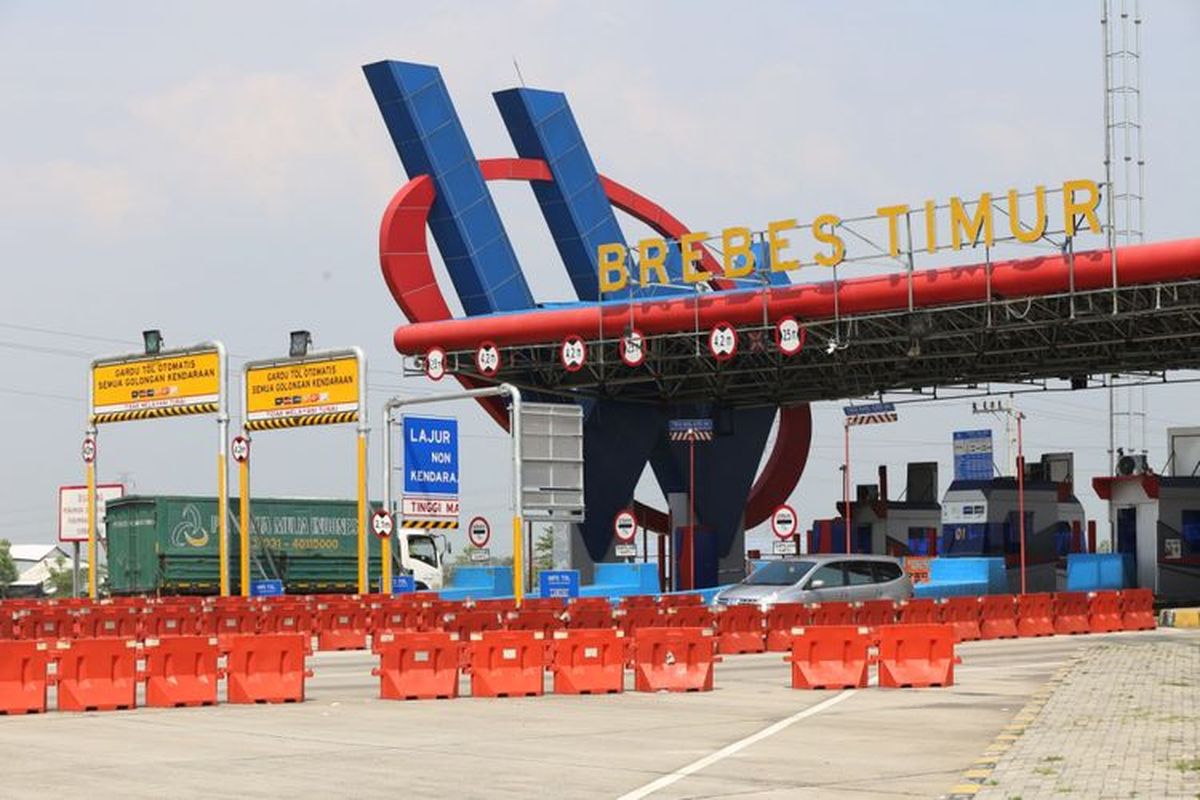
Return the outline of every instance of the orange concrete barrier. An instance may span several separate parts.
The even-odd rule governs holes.
[[[854,624],[854,606],[847,602],[814,603],[811,607],[811,626],[831,625],[845,626]]]
[[[453,613],[445,614],[440,626],[443,630],[456,634],[461,641],[467,641],[475,634],[491,631],[502,630],[503,624],[499,612],[491,610],[460,610]]]
[[[389,632],[411,631],[415,632],[425,630],[425,608],[411,603],[396,604],[390,603],[384,603],[381,607],[374,609],[371,615],[370,627],[372,634],[377,636],[382,633]]]
[[[955,636],[951,626],[944,624],[912,624],[908,625],[886,625],[879,628],[878,663],[879,686],[884,687],[948,687],[954,683],[954,666],[956,662],[954,651]]]
[[[936,624],[940,622],[940,608],[938,602],[931,598],[913,598],[899,603],[897,613],[899,624]]]
[[[1018,637],[1016,604],[1012,595],[986,595],[981,598],[980,609],[980,626],[981,638],[986,640]]]
[[[459,697],[460,645],[455,635],[443,631],[421,632],[396,630],[380,632],[373,644],[373,651],[380,656],[380,666],[371,672],[380,679],[380,698],[401,700],[424,699],[446,699]]]
[[[137,642],[133,640],[94,638],[58,642],[51,656],[58,666],[51,682],[57,686],[57,709],[65,711],[117,710],[135,708],[137,684],[140,677],[137,668],[138,655]]]
[[[1093,633],[1101,633],[1121,631],[1123,627],[1119,596],[1118,591],[1099,591],[1089,593],[1088,598],[1089,605],[1088,612],[1089,630]]]
[[[1126,630],[1151,630],[1156,628],[1156,620],[1154,612],[1154,597],[1151,589],[1127,589],[1120,592],[1120,605],[1122,628]]]
[[[147,639],[144,645],[145,663],[144,676],[146,680],[145,700],[147,707],[185,707],[215,705],[217,701],[219,671],[218,666],[219,650],[217,637],[203,636],[178,636],[162,639]]]
[[[313,615],[305,605],[288,603],[290,604],[265,606],[260,617],[260,633],[298,633],[308,636],[312,636],[314,627]]]
[[[807,626],[811,620],[811,611],[809,607],[799,603],[782,603],[771,606],[767,611],[764,622],[765,634],[765,649],[770,652],[791,652],[791,633],[793,629]]]
[[[973,641],[981,638],[981,602],[979,597],[949,597],[940,603],[940,622],[950,624],[958,641]]]
[[[49,659],[47,643],[42,641],[27,641],[5,640],[0,642],[0,714],[42,713],[47,709],[48,663]]]
[[[659,607],[658,597],[653,595],[633,595],[622,597],[619,602],[619,607],[625,609],[654,607]],[[583,599],[573,601],[573,604],[583,602]]]
[[[764,614],[757,605],[738,605],[724,608],[715,615],[718,653],[725,654],[758,653],[765,651]]]
[[[546,611],[561,614],[566,607],[565,598],[550,597],[548,598],[524,598],[518,610],[522,612],[533,611]],[[606,604],[608,598],[602,598]]]
[[[669,623],[666,617],[657,606],[636,606],[620,609],[613,615],[618,626],[626,637],[633,637],[636,631],[642,628],[661,627],[667,627]]]
[[[791,663],[792,689],[832,689],[866,687],[869,660],[868,655],[871,639],[867,628],[853,625],[816,625],[797,629],[792,632],[792,652],[783,659]]]
[[[201,612],[198,607],[172,606],[163,606],[149,610],[143,619],[142,634],[144,638],[158,638],[191,635],[197,635],[199,631],[199,619]]]
[[[15,618],[17,638],[27,640],[46,639],[67,639],[74,638],[76,631],[76,618],[68,608],[62,607],[42,606],[22,609]]]
[[[877,599],[854,604],[853,625],[875,627],[896,623],[896,606],[893,600],[887,599]]]
[[[672,594],[662,595],[659,599],[659,605],[664,608],[679,608],[697,606],[703,606],[703,597],[699,594]]]
[[[305,658],[311,651],[311,638],[301,634],[235,634],[230,637],[226,669],[228,702],[237,704],[301,702],[305,699],[305,679],[313,674],[305,667]]]
[[[557,694],[592,694],[619,693],[624,691],[624,673],[626,657],[626,645],[622,632],[608,628],[604,629],[559,631],[553,634],[551,669],[553,676],[553,691]]]
[[[637,629],[634,636],[633,663],[635,674],[635,690],[641,692],[670,691],[674,692],[709,691],[713,688],[715,663],[721,659],[714,653],[715,648],[711,629],[701,627],[679,628],[645,627]]]
[[[666,625],[670,627],[699,627],[715,629],[716,623],[713,612],[707,607],[700,605],[678,605],[666,609],[664,613]]]
[[[545,640],[540,633],[532,631],[487,631],[474,635],[468,645],[472,697],[505,697],[538,696],[544,694]]]
[[[259,614],[257,607],[246,604],[227,604],[219,607],[210,615],[213,622],[213,633],[218,636],[219,645],[223,651],[227,651],[232,640],[235,636],[254,634],[258,632]],[[200,625],[199,635],[210,635],[210,631],[205,629],[208,626]]]
[[[565,625],[558,612],[539,610],[525,610],[523,606],[520,611],[510,613],[504,627],[508,630],[536,631],[541,632],[546,639],[550,638],[555,631],[563,630]]]
[[[570,604],[564,614],[564,621],[568,629],[588,629],[611,628],[615,626],[613,611],[610,605],[606,602],[603,607],[598,605],[578,606]]]
[[[1053,609],[1053,596],[1048,593],[1031,593],[1017,596],[1017,625],[1018,635],[1022,637],[1031,637],[1052,636],[1055,632]]]
[[[80,610],[76,617],[76,635],[82,638],[110,638],[139,639],[142,615],[139,608],[129,605],[104,605]]]
[[[1080,592],[1065,592],[1053,594],[1053,615],[1055,634],[1080,634],[1089,632],[1088,617],[1088,598],[1086,593]]]
[[[359,650],[367,648],[368,618],[366,609],[356,601],[335,603],[319,604],[315,627],[318,640],[318,649],[324,651]]]

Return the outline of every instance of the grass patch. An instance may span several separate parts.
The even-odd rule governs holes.
[[[1049,767],[1037,767],[1032,771],[1036,774],[1045,776],[1054,775],[1057,773],[1057,770]]]
[[[1187,759],[1181,759],[1175,762],[1174,766],[1177,771],[1184,772],[1200,772],[1200,757],[1194,757]]]
[[[1041,759],[1041,761],[1046,762],[1060,762],[1064,760],[1064,757],[1056,755],[1051,756],[1047,756]]]

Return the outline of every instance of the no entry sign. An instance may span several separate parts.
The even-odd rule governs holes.
[[[791,537],[796,533],[797,527],[797,516],[794,510],[788,504],[783,504],[776,508],[771,517],[771,525],[772,531],[777,538],[782,539],[787,539]]]
[[[490,525],[484,517],[480,516],[476,516],[470,520],[468,527],[468,538],[471,544],[477,548],[482,548],[486,546],[490,539]]]
[[[627,543],[634,541],[636,533],[636,518],[631,510],[626,509],[618,512],[614,518],[613,527],[615,536],[618,542]]]

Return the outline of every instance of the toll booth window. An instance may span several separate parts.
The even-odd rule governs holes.
[[[808,582],[809,589],[815,581],[823,581],[823,588],[840,587],[844,585],[843,570],[841,564],[828,564],[822,566],[815,571]]]
[[[811,569],[814,564],[810,561],[774,561],[764,565],[758,569],[743,582],[748,585],[768,585],[789,586],[798,583]]]
[[[872,562],[845,562],[844,565],[846,576],[846,584],[851,586],[864,585],[874,583],[875,581]]]
[[[431,566],[437,567],[437,557],[436,548],[431,537],[418,536],[420,537],[410,537],[409,542],[409,555],[416,559]]]
[[[1181,535],[1185,545],[1185,551],[1194,554],[1200,554],[1200,510],[1182,510]]]

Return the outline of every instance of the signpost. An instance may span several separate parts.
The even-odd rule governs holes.
[[[494,343],[488,341],[480,344],[477,350],[475,360],[478,371],[483,375],[487,377],[492,377],[496,375],[501,365],[500,351]]]
[[[86,434],[81,449],[81,456],[86,466],[86,504],[88,555],[88,594],[94,600],[97,596],[97,551],[96,544],[98,517],[96,484],[99,425],[131,421],[200,414],[216,414],[218,425],[217,471],[218,475],[219,555],[220,590],[223,597],[229,594],[228,529],[227,525],[228,473],[226,461],[229,413],[226,350],[221,342],[212,341],[181,349],[163,350],[160,331],[144,331],[145,352],[102,357],[92,361],[89,375]]]
[[[668,421],[668,433],[671,441],[687,441],[689,446],[689,460],[688,527],[686,539],[686,556],[684,563],[687,568],[684,573],[687,578],[687,586],[681,588],[694,589],[694,539],[695,517],[695,442],[700,441],[711,441],[713,437],[713,424],[711,418],[694,418],[692,419],[676,419]]]
[[[455,418],[404,416],[402,422],[404,475],[401,516],[401,528],[457,528],[460,510],[458,470],[459,466],[458,423]]]
[[[993,476],[993,446],[991,429],[953,431],[953,467],[955,480],[990,480]]]
[[[850,497],[851,478],[850,467],[850,428],[853,426],[896,422],[899,418],[893,403],[875,403],[844,407],[845,420],[844,429],[843,499],[844,515],[845,553],[851,553],[852,533],[852,513]]]
[[[250,585],[250,596],[254,597],[275,596],[280,596],[284,595],[284,588],[282,580],[273,579],[253,580]]]
[[[415,581],[412,575],[406,574],[393,577],[391,583],[391,594],[399,594],[410,593],[416,591],[416,586]]]
[[[794,555],[798,553],[798,544],[796,536],[798,525],[798,518],[793,508],[786,504],[782,504],[774,510],[771,519],[771,529],[777,541],[773,543],[773,552],[777,555]]]
[[[433,381],[439,381],[446,375],[446,353],[442,348],[436,347],[432,347],[427,353],[425,357],[424,367],[426,376]]]
[[[737,334],[733,326],[726,322],[719,322],[711,329],[708,342],[711,355],[719,362],[727,361],[733,358],[737,350]]]
[[[617,557],[636,557],[636,546],[635,541],[637,525],[635,516],[632,510],[624,509],[615,515],[613,525],[615,542],[614,553]]]
[[[72,543],[72,596],[80,596],[80,542],[88,542],[89,518],[93,508],[87,485],[59,486],[58,525],[58,541]],[[99,540],[105,540],[104,520],[107,501],[123,496],[125,487],[121,484],[100,484],[92,487],[95,494],[96,535]],[[92,454],[94,459],[94,440],[87,440],[92,442]]]
[[[646,356],[644,335],[638,329],[631,329],[620,339],[618,347],[620,356],[625,365],[631,367],[640,366],[644,361]]]
[[[373,513],[371,524],[373,532],[381,539],[386,539],[392,535],[394,527],[393,519],[390,513],[384,509],[378,509]]]
[[[539,573],[539,590],[542,598],[577,598],[579,594],[579,570],[544,570]]]
[[[572,335],[565,338],[560,347],[560,359],[565,369],[569,372],[577,372],[582,369],[586,362],[587,356],[587,346],[583,339],[576,335]]]
[[[802,350],[806,340],[807,329],[801,327],[795,318],[788,316],[780,320],[776,326],[776,343],[782,353],[787,356],[794,356]]]
[[[521,454],[521,502],[523,514],[532,521],[582,522],[584,518],[583,410],[580,406],[573,404],[543,403],[524,403],[523,410],[526,419],[522,429]]]
[[[240,579],[242,596],[250,596],[250,493],[249,444],[251,432],[333,424],[356,423],[357,443],[357,530],[358,590],[361,595],[369,592],[368,572],[367,435],[368,431],[366,399],[367,367],[365,356],[360,347],[307,353],[310,338],[306,330],[292,333],[292,356],[246,362],[243,368],[242,383],[244,417],[242,437],[246,439],[245,460],[239,460],[240,504]],[[383,573],[390,584],[391,550],[389,537],[382,542]]]

